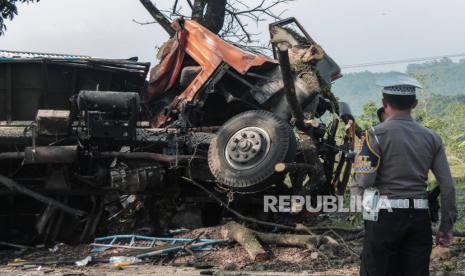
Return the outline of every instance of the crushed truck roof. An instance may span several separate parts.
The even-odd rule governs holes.
[[[88,59],[92,58],[91,56],[79,55],[66,54],[46,53],[37,52],[23,51],[0,50],[0,58],[61,58],[68,59],[66,58],[77,59]]]

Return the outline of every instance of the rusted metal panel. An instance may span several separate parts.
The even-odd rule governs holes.
[[[184,27],[188,32],[188,37],[186,47],[186,53],[191,57],[202,67],[201,71],[190,85],[179,95],[178,99],[182,100],[191,101],[195,94],[217,69],[222,63],[226,63],[241,74],[245,74],[251,67],[264,65],[266,63],[278,63],[277,61],[268,57],[247,52],[226,42],[203,26],[196,22],[191,20],[186,20]]]
[[[252,66],[260,66],[268,62],[273,63],[277,63],[277,61],[262,55],[259,55],[245,51],[231,44],[226,42],[218,36],[207,29],[198,23],[192,20],[186,20],[184,27],[185,27],[189,34],[188,42],[186,48],[186,52],[197,61],[199,62],[202,67],[215,67],[224,61],[240,73],[243,74],[249,70]]]
[[[141,92],[144,88],[149,64],[136,62],[128,60],[106,60],[89,58],[79,59],[53,58],[45,58],[34,56],[30,58],[25,58],[21,56],[5,58],[0,56],[0,121],[19,121],[34,120],[38,109],[53,109],[62,110],[70,108],[69,98],[82,90],[95,90],[100,84],[103,89],[109,87],[113,91],[132,91]]]
[[[254,54],[243,50],[228,43],[195,21],[189,20],[182,21],[178,20],[173,24],[178,30],[175,38],[169,40],[160,51],[162,62],[151,70],[151,75],[150,84],[145,97],[147,101],[157,97],[169,90],[180,73],[180,68],[184,60],[185,54],[194,60],[201,69],[188,86],[178,95],[171,105],[175,107],[180,103],[191,102],[200,90],[205,87],[212,77],[223,71],[221,67],[231,67],[240,74],[245,74],[252,67],[257,66],[261,66],[267,63],[272,64],[277,64],[277,61],[262,55]],[[158,127],[165,121],[159,116],[159,122],[155,122],[153,126]]]
[[[339,66],[335,62],[327,53],[323,52],[324,56],[316,65],[317,72],[319,70],[320,75],[326,82],[330,83],[342,77],[341,70]],[[320,47],[312,38],[309,34],[296,18],[291,17],[270,24],[270,33],[273,33],[273,29],[278,26],[281,27],[286,27],[290,26],[295,25],[294,27],[303,34],[309,45],[306,45],[307,47],[311,45]],[[273,47],[273,54],[276,59],[278,56],[278,51],[277,47]]]

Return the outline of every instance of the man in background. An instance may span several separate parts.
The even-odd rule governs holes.
[[[382,107],[378,109],[377,112],[377,116],[379,120],[380,123],[384,122],[387,117],[385,111],[384,107]]]

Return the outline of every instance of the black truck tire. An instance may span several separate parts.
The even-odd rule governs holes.
[[[294,159],[296,152],[296,143],[295,136],[292,129],[288,123],[279,118],[275,114],[262,110],[251,110],[237,115],[226,122],[219,130],[216,136],[212,141],[209,148],[208,159],[210,169],[219,184],[226,188],[239,192],[257,192],[274,184],[279,184],[283,179],[284,175],[276,173],[274,168],[277,163],[284,162],[289,162]]]

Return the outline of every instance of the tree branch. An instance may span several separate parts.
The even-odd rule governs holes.
[[[274,20],[279,20],[283,12],[283,9],[278,9],[279,5],[289,3],[295,0],[260,0],[251,5],[250,1],[240,0],[185,0],[187,1],[172,0],[172,6],[166,10],[157,9],[150,0],[140,0],[155,19],[170,35],[174,34],[170,25],[170,19],[177,17],[189,18],[198,22],[214,33],[226,40],[235,44],[239,44],[248,50],[254,52],[258,51],[262,53],[269,51],[269,47],[264,44],[260,45],[257,39],[257,33],[250,29],[251,22],[257,24],[270,18]],[[182,7],[188,7],[187,12],[181,13]],[[249,47],[255,48],[252,51]]]
[[[192,0],[186,0],[188,4],[192,11],[193,8],[193,5],[191,1]]]
[[[237,14],[228,9],[226,9],[226,10],[237,23],[246,37],[247,37],[247,42],[251,42],[251,36],[248,31],[247,31],[245,27],[246,27],[241,21]]]
[[[140,0],[141,3],[151,15],[165,30],[172,38],[176,33],[176,31],[171,27],[171,23],[167,17],[149,0]]]
[[[172,10],[172,12],[173,14],[177,12],[177,10],[178,0],[175,0]]]
[[[157,22],[155,21],[141,22],[134,19],[132,19],[133,22],[140,25],[147,25],[156,24]]]

